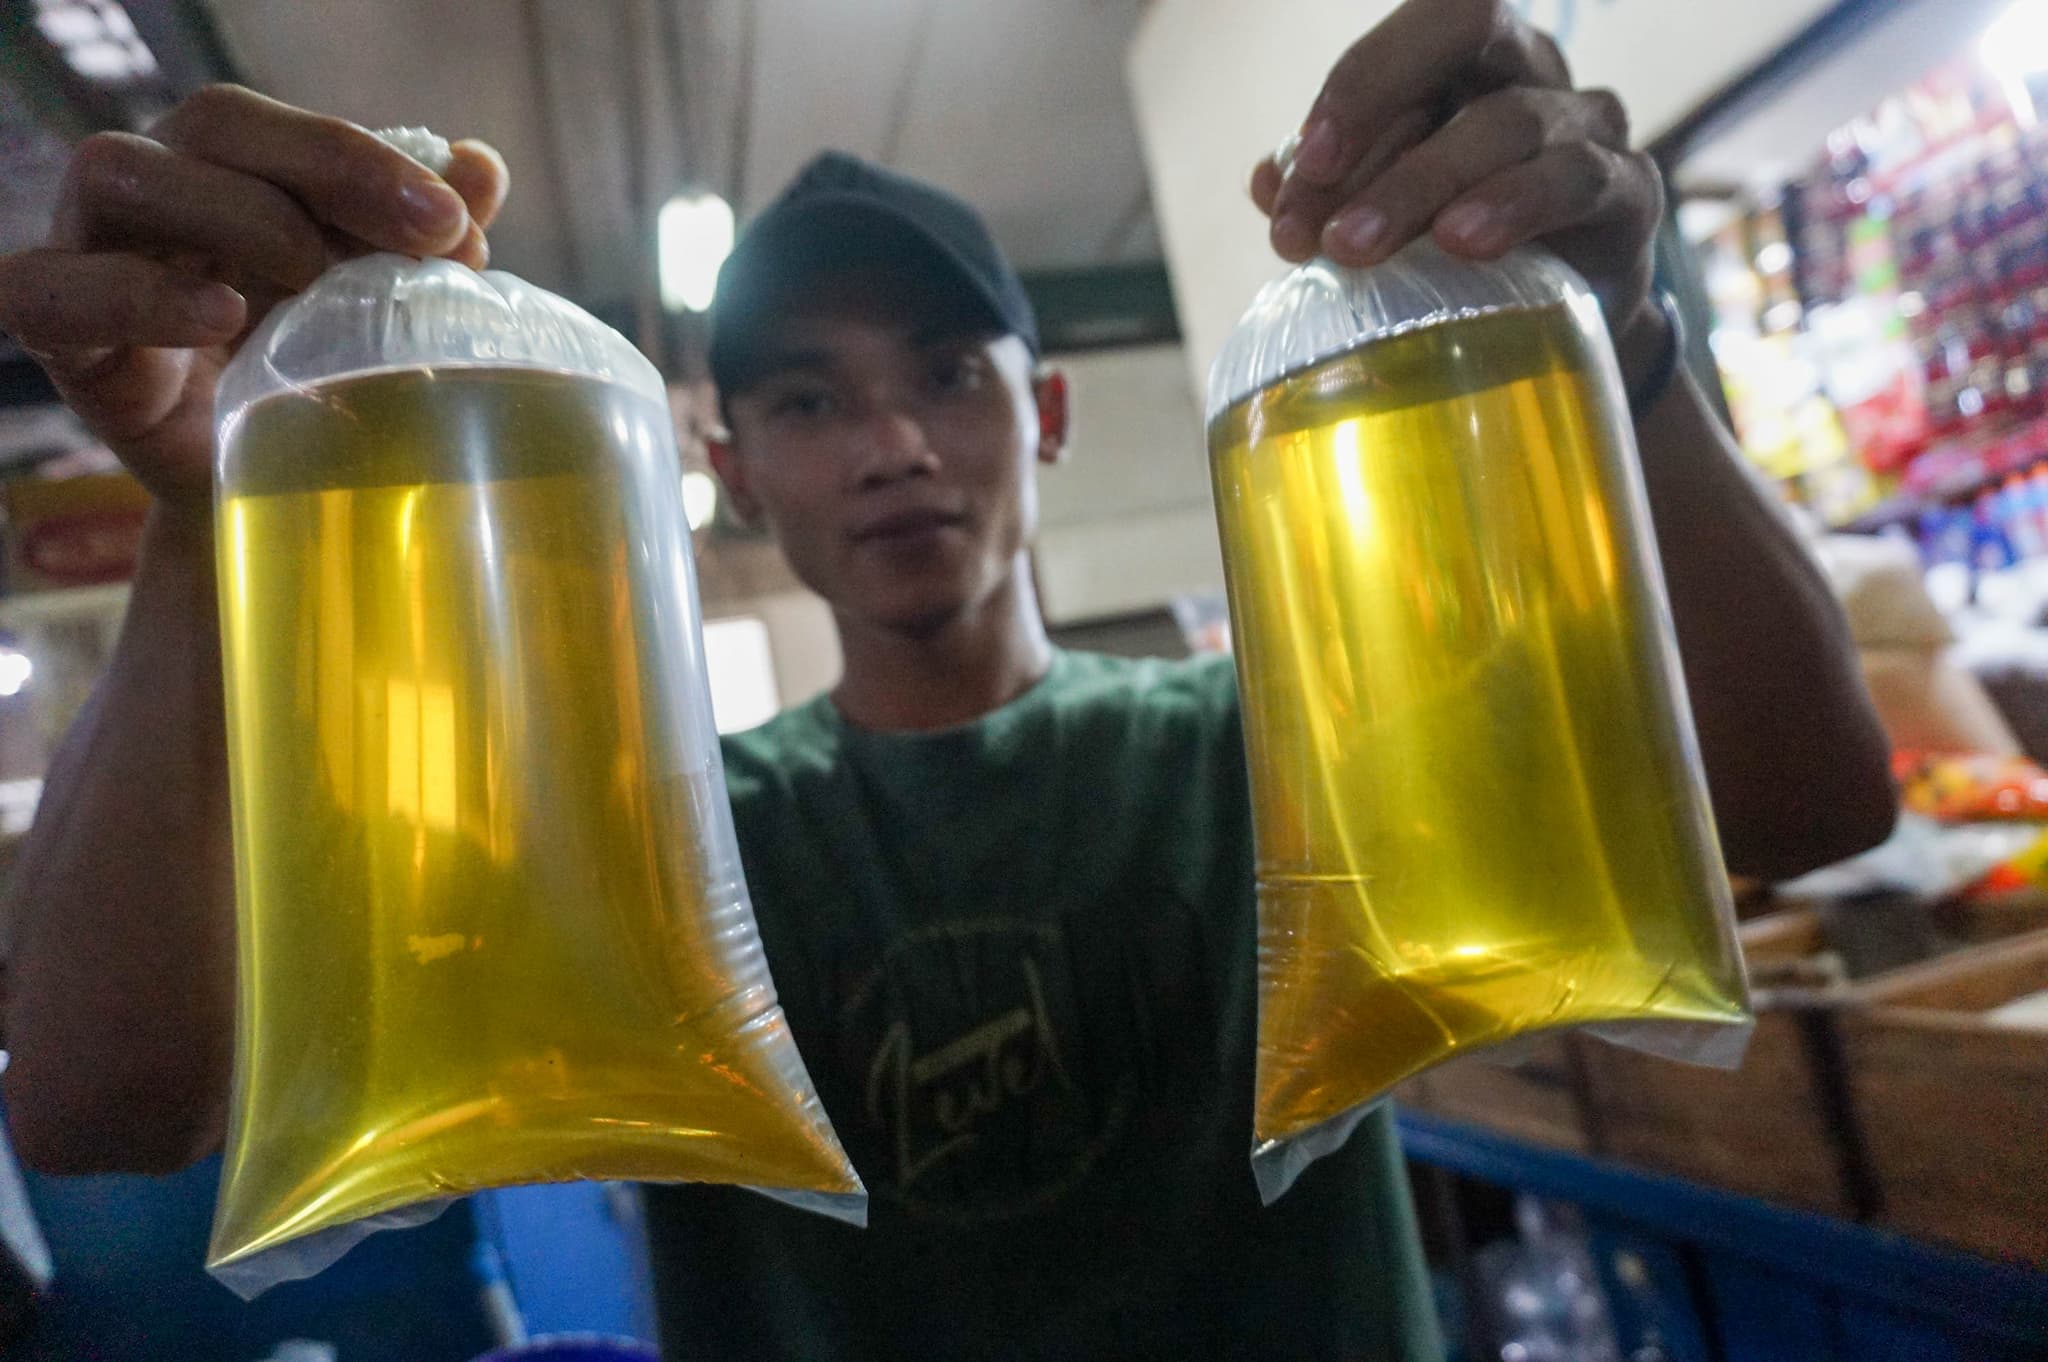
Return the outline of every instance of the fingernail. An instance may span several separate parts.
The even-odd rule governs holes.
[[[1489,249],[1497,243],[1500,229],[1500,216],[1491,206],[1480,203],[1464,203],[1449,209],[1438,220],[1439,229],[1466,246],[1477,249]]]
[[[1274,249],[1284,258],[1294,260],[1306,259],[1316,251],[1316,240],[1313,228],[1307,219],[1297,214],[1288,213],[1276,219],[1271,227],[1270,238]]]
[[[1333,121],[1326,117],[1316,117],[1304,130],[1293,160],[1293,168],[1312,181],[1326,180],[1336,175],[1341,147],[1338,131]]]
[[[1364,261],[1373,257],[1387,233],[1388,223],[1384,213],[1372,208],[1357,208],[1337,217],[1326,231],[1326,239],[1333,251]]]
[[[244,314],[244,300],[235,290],[220,282],[209,282],[191,291],[186,303],[190,316],[209,331],[228,332],[241,324]]]
[[[409,178],[399,189],[399,198],[407,221],[414,231],[424,238],[441,239],[451,234],[461,225],[467,214],[466,206],[458,194],[442,182]]]
[[[499,178],[509,178],[509,169],[503,156],[494,146],[487,142],[476,138],[464,138],[453,145],[458,148],[485,157],[493,163]]]

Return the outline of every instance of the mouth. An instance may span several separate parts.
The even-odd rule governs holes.
[[[883,545],[913,543],[934,537],[964,524],[966,518],[958,513],[921,508],[894,512],[873,518],[855,527],[851,536],[854,543]]]

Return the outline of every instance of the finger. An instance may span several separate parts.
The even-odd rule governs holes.
[[[152,259],[128,253],[80,253],[48,248],[0,258],[0,327],[51,369],[53,375],[90,363],[94,351],[135,346],[183,348],[223,343],[237,335],[247,315],[243,298],[227,285],[179,271]]]
[[[1533,160],[1509,168],[1487,179],[1436,217],[1431,234],[1447,250],[1472,258],[1493,258],[1518,245],[1564,233],[1596,235],[1603,230],[1625,229],[1630,238],[1625,248],[1611,247],[1607,253],[1617,260],[1640,254],[1640,246],[1653,232],[1661,214],[1661,183],[1648,156],[1622,153],[1587,141],[1551,147]]]
[[[1273,213],[1272,241],[1276,251],[1288,260],[1305,260],[1317,251],[1326,222],[1345,204],[1353,200],[1394,162],[1427,138],[1436,127],[1436,120],[1427,110],[1410,109],[1392,119],[1380,132],[1351,172],[1336,186],[1315,185],[1291,174],[1282,184]]]
[[[320,229],[290,195],[262,180],[177,154],[149,139],[122,133],[99,133],[82,141],[68,166],[52,241],[83,251],[132,250],[156,253],[168,250],[199,253],[235,280],[262,280],[295,290],[309,284],[327,264]]]
[[[189,156],[266,180],[292,195],[316,219],[374,248],[429,256],[456,247],[465,237],[470,215],[461,196],[434,173],[365,130],[343,120],[309,113],[235,86],[209,86],[185,100],[153,130],[158,141]]]
[[[482,228],[472,221],[466,227],[464,237],[456,246],[440,252],[434,258],[450,259],[479,272],[488,266],[490,254],[487,238]],[[375,247],[331,228],[323,233],[329,265],[359,258],[375,251]],[[257,291],[250,293],[253,314],[260,317],[267,308],[254,306]]]
[[[1516,86],[1481,97],[1461,110],[1447,125],[1400,156],[1384,173],[1373,178],[1321,231],[1320,247],[1337,263],[1363,266],[1379,262],[1428,229],[1438,214],[1478,184],[1509,167],[1534,159],[1548,147],[1573,143],[1626,145],[1627,128],[1618,101],[1610,95]]]
[[[490,254],[487,238],[482,228],[472,221],[469,226],[461,243],[456,247],[442,253],[444,258],[453,260],[477,271],[483,271],[489,264]]]
[[[62,401],[99,437],[120,448],[121,458],[154,491],[161,493],[165,485],[204,485],[210,459],[212,412],[211,391],[195,397],[190,380],[200,352],[191,349],[143,347],[106,351],[88,367],[51,372]]]
[[[472,224],[487,231],[501,208],[509,188],[509,172],[500,154],[487,143],[477,139],[464,139],[451,144],[452,158],[441,178],[465,200]]]
[[[1271,216],[1283,181],[1283,175],[1273,156],[1268,155],[1254,167],[1249,185],[1249,191],[1255,205],[1261,213]]]
[[[1408,0],[1343,54],[1328,75],[1305,123],[1295,169],[1309,184],[1333,185],[1345,177],[1385,123],[1409,108],[1434,106],[1449,94],[1481,92],[1517,83],[1565,89],[1570,83],[1568,69],[1554,40],[1520,20],[1506,0]]]

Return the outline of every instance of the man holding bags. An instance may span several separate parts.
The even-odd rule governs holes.
[[[832,694],[726,743],[727,780],[768,958],[794,1037],[874,1205],[865,1233],[725,1187],[653,1188],[649,1215],[667,1343],[676,1357],[1039,1357],[1432,1358],[1440,1355],[1396,1143],[1383,1111],[1266,1209],[1247,1168],[1255,1029],[1251,822],[1234,677],[1225,662],[1140,663],[1065,653],[1049,645],[1029,577],[1037,463],[1058,457],[1068,428],[1065,381],[1037,363],[1035,326],[1017,278],[970,209],[938,191],[841,156],[815,163],[741,239],[721,287],[711,359],[732,434],[715,461],[735,500],[774,530],[798,575],[831,604],[847,666]],[[56,760],[8,902],[7,1108],[27,1160],[55,1171],[174,1168],[217,1147],[227,1091],[233,994],[232,906],[210,482],[214,377],[253,321],[325,269],[334,240],[478,264],[508,177],[494,152],[469,142],[439,179],[354,127],[230,88],[193,96],[146,137],[102,134],[79,149],[49,247],[0,261],[0,325],[41,358],[67,400],[158,497],[132,604],[109,674]],[[1595,285],[1632,383],[1665,369],[1672,337],[1648,290],[1661,190],[1611,96],[1574,90],[1554,45],[1491,0],[1411,0],[1339,58],[1309,115],[1292,175],[1262,164],[1251,183],[1280,255],[1370,265],[1426,232],[1452,253],[1484,258],[1532,240],[1553,248]],[[1731,871],[1781,877],[1875,844],[1892,819],[1886,759],[1835,604],[1799,544],[1747,479],[1708,404],[1681,373],[1650,396],[1636,430],[1723,845]]]

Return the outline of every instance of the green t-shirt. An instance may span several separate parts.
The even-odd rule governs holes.
[[[962,728],[926,735],[879,734],[848,725],[824,698],[726,742],[726,769],[749,885],[782,1006],[826,1109],[873,1198],[865,1232],[732,1188],[689,1186],[648,1189],[650,1237],[668,1357],[850,1359],[1205,1357],[1390,1361],[1441,1357],[1396,1143],[1383,1111],[1269,1209],[1260,1207],[1249,1164],[1256,996],[1251,820],[1234,679],[1225,660],[1160,663],[1061,652],[1047,678],[1014,703]]]

